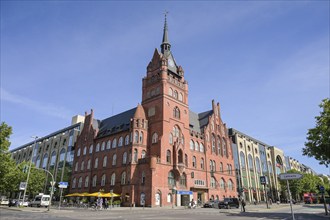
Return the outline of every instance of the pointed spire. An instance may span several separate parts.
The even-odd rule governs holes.
[[[164,54],[165,51],[170,51],[170,48],[171,46],[168,40],[168,31],[167,20],[167,16],[168,12],[166,10],[165,12],[165,20],[164,27],[163,36],[163,40],[161,46],[161,52]]]

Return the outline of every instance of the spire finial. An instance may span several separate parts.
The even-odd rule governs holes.
[[[169,12],[165,10],[164,14],[165,18],[164,27],[163,36],[163,40],[161,46],[161,52],[164,54],[165,51],[170,51],[170,48],[171,46],[168,40],[168,31],[167,20],[167,16]]]

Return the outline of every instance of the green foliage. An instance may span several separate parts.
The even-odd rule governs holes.
[[[289,180],[289,185],[291,194],[293,198],[297,200],[302,192],[303,191],[303,187],[301,179],[296,179],[298,180]],[[281,189],[285,191],[287,191],[287,181],[285,180],[280,180]],[[294,170],[290,170],[286,172],[288,173],[300,173],[300,174],[302,173],[298,171],[293,169]]]
[[[11,173],[12,169],[12,167],[15,167],[15,163],[12,159],[10,154],[8,151],[10,146],[10,142],[9,140],[10,136],[12,133],[12,128],[9,126],[4,122],[2,122],[0,126],[0,181],[0,194],[3,194],[8,192],[6,189],[7,184],[4,181],[5,176]]]
[[[320,114],[320,116],[315,116],[316,124],[315,128],[309,129],[307,135],[307,140],[308,140],[305,144],[305,148],[303,148],[303,155],[307,155],[309,157],[314,157],[318,160],[320,164],[324,164],[327,168],[330,163],[330,101],[328,98],[323,100],[319,106],[324,109]]]

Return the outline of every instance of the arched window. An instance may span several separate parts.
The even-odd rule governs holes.
[[[204,158],[201,158],[201,169],[205,170],[204,169]]]
[[[42,168],[46,169],[45,168],[47,167],[48,161],[48,154],[46,153],[43,158],[43,161]]]
[[[214,177],[211,177],[211,182],[210,187],[212,188],[216,188],[216,181]]]
[[[231,179],[228,181],[228,190],[231,191],[233,190],[233,183]]]
[[[192,161],[192,165],[195,169],[196,167],[196,158],[197,157],[193,156]]]
[[[105,186],[106,180],[106,174],[103,174],[101,178],[101,186]]]
[[[76,186],[76,178],[73,178],[72,184],[72,188],[75,188]]]
[[[114,172],[111,176],[111,180],[110,185],[113,186],[115,185],[115,177],[116,179],[115,174]]]
[[[183,101],[183,96],[181,92],[179,94],[178,100],[179,98],[179,101]]]
[[[175,90],[173,94],[174,98],[177,99],[178,99],[178,92]]]
[[[99,152],[100,148],[100,144],[98,143],[97,143],[95,151],[98,152]]]
[[[180,129],[178,126],[174,126],[173,129],[173,133],[174,137],[180,137],[180,132],[181,134]]]
[[[107,143],[106,148],[107,150],[111,149],[111,140],[108,140]]]
[[[200,145],[200,152],[204,152],[204,146],[201,142]]]
[[[152,138],[152,142],[153,144],[158,142],[158,135],[155,131],[155,133],[153,133]]]
[[[173,110],[173,117],[179,119],[180,119],[180,111],[178,107],[175,107]]]
[[[173,92],[172,88],[169,88],[169,96],[173,96]]]
[[[79,170],[83,171],[84,169],[84,161],[82,161],[81,165],[81,169]]]
[[[92,181],[92,187],[96,187],[97,177],[98,176],[94,175]]]
[[[112,166],[115,166],[116,165],[116,161],[117,157],[116,154],[114,154],[112,160]]]
[[[166,157],[166,161],[167,163],[171,163],[171,151],[169,150],[167,150]]]
[[[253,160],[251,154],[248,155],[249,167],[250,171],[253,171]]]
[[[104,156],[103,161],[103,167],[106,167],[107,165],[107,156]]]
[[[273,171],[272,165],[270,161],[268,161],[268,168],[270,173],[271,173],[272,175]]]
[[[216,146],[215,148],[216,143],[215,142],[215,138],[213,134],[212,135],[211,139],[212,137],[212,152],[216,153],[215,152]]]
[[[126,184],[126,172],[124,171],[121,176],[121,182],[122,186],[124,184]]]
[[[50,162],[50,166],[54,166],[56,162],[56,153],[54,150],[52,153]]]
[[[125,145],[129,145],[129,139],[130,139],[128,134],[127,136],[126,134],[125,139]]]
[[[76,162],[74,171],[78,171],[79,162]]]
[[[135,163],[138,161],[138,153],[137,149],[134,149],[133,159]]]
[[[122,163],[125,164],[127,163],[127,152],[124,152],[123,154]]]
[[[66,152],[64,148],[62,148],[60,152],[60,156],[59,160],[60,162],[64,161],[65,157],[65,152]]]
[[[194,150],[194,141],[192,140],[190,140],[190,149],[193,150]]]
[[[89,185],[89,176],[86,176],[85,178],[85,182],[84,186],[86,189]]]
[[[118,141],[118,147],[122,147],[123,145],[123,138],[121,135]]]
[[[81,152],[81,150],[82,149],[78,148],[77,153],[77,157],[79,157]]]
[[[101,151],[104,151],[105,149],[105,142],[102,142],[101,147]]]
[[[173,134],[171,132],[169,135],[169,144],[173,144]]]
[[[227,150],[226,140],[223,138],[223,155],[227,157],[228,157]]]
[[[180,177],[180,185],[186,187],[186,178],[187,180],[186,175],[184,172]]]
[[[78,184],[78,188],[81,188],[82,184],[82,177],[79,177]]]
[[[225,182],[223,178],[221,178],[220,183],[220,187],[223,191],[225,188]]]
[[[141,183],[144,184],[145,182],[145,177],[146,179],[145,174],[145,173],[146,172],[142,171],[141,178]]]
[[[98,158],[96,158],[94,162],[94,168],[98,168]]]
[[[87,147],[85,146],[84,145],[83,151],[83,155],[86,155],[87,151]]]
[[[116,148],[117,146],[117,139],[115,138],[112,142],[112,148]]]
[[[175,186],[175,181],[173,172],[170,171],[168,174],[168,185],[171,186]]]
[[[142,159],[146,157],[146,151],[144,150],[142,150],[141,157]]]
[[[134,133],[134,143],[138,143],[139,137],[139,133],[140,132],[136,131]]]
[[[240,154],[240,158],[241,166],[242,168],[246,168],[245,161],[245,155],[241,150]]]
[[[256,169],[258,174],[261,174],[260,161],[258,157],[256,157]]]
[[[87,163],[87,169],[89,170],[91,167],[91,160],[89,159]]]
[[[40,166],[40,156],[38,156],[36,160],[36,167],[39,168]]]
[[[199,143],[197,142],[195,142],[195,151],[199,151]]]
[[[140,135],[139,143],[143,143],[144,134],[141,130]]]
[[[89,149],[89,154],[92,154],[93,152],[93,145],[91,145]]]
[[[217,137],[217,145],[218,151],[218,155],[222,155],[221,146],[220,137]]]

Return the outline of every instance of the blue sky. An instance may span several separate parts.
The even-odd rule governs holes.
[[[134,107],[141,102],[142,80],[146,73],[146,68],[152,57],[154,49],[161,45],[164,18],[163,11],[168,10],[169,39],[176,62],[185,69],[185,77],[189,84],[189,104],[192,111],[202,112],[210,109],[212,99],[220,103],[222,118],[227,125],[268,144],[282,148],[286,154],[313,168],[316,172],[329,174],[329,169],[319,165],[315,159],[302,156],[302,148],[306,139],[307,130],[315,126],[315,116],[320,113],[319,103],[329,95],[329,1],[160,1],[154,2],[145,1],[1,1],[1,120],[13,127],[12,144],[11,149],[31,141],[30,135],[43,136],[70,125],[72,116],[94,109],[95,118],[103,119]]]

